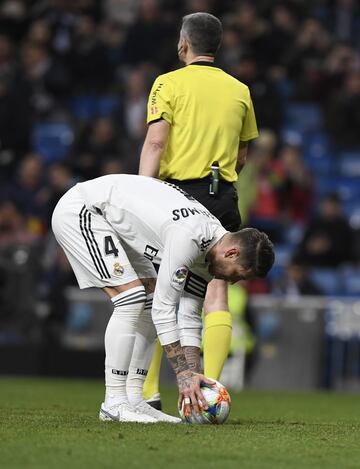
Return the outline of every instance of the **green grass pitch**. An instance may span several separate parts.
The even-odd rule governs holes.
[[[48,469],[57,468],[71,469],[76,468],[156,468],[160,469],[175,468],[335,468],[360,468],[360,397],[355,395],[316,393],[286,393],[245,391],[239,394],[232,394],[233,406],[228,422],[221,426],[201,426],[158,424],[153,425],[106,423],[98,422],[97,416],[103,393],[102,383],[97,381],[22,379],[2,378],[0,382],[0,465],[1,469],[20,468]],[[163,400],[166,411],[176,413],[176,387],[163,389]]]

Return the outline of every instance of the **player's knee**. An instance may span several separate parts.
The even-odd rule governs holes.
[[[110,298],[111,299],[134,288],[141,287],[143,286],[142,282],[138,279],[135,280],[123,285],[114,286],[110,287],[104,287],[103,290]]]
[[[118,295],[111,298],[114,308],[113,315],[120,318],[124,318],[128,321],[137,321],[141,314],[144,309],[146,300],[146,294],[144,286],[141,284],[140,286],[134,287],[123,292]]]

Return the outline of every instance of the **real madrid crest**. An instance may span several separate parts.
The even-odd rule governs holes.
[[[113,266],[113,272],[115,276],[122,276],[124,272],[124,268],[123,267],[119,262],[115,262]]]

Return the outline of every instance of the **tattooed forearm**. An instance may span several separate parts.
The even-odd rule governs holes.
[[[190,370],[196,373],[201,373],[200,354],[200,348],[193,346],[187,346],[183,347],[184,350],[187,363]]]
[[[187,363],[184,351],[179,341],[174,342],[174,343],[166,345],[163,347],[167,357],[176,375],[177,374],[190,369]]]

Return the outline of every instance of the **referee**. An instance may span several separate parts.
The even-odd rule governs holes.
[[[148,129],[141,155],[139,173],[146,176],[157,177],[177,185],[193,196],[213,213],[228,231],[238,231],[241,222],[238,207],[236,190],[233,185],[246,160],[248,142],[258,136],[255,115],[248,87],[216,66],[214,60],[222,38],[222,25],[218,18],[208,13],[195,13],[183,17],[178,46],[178,57],[186,66],[175,71],[158,76],[153,85],[148,102]],[[204,375],[218,380],[228,353],[231,337],[231,318],[227,302],[227,283],[221,280],[213,280],[208,287],[204,304]],[[158,389],[158,378],[161,356],[159,352],[154,357],[145,387],[145,397],[151,401],[159,400]]]

